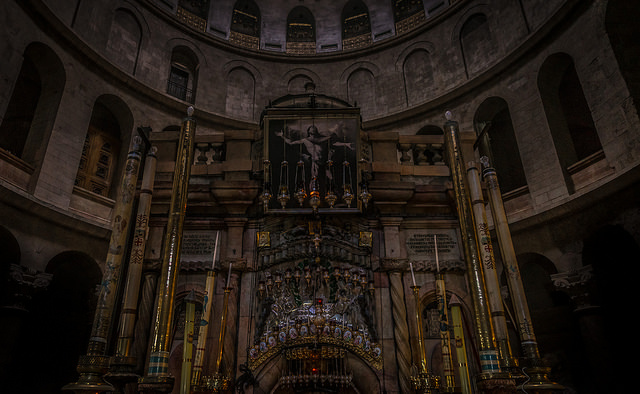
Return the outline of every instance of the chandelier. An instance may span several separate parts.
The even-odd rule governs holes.
[[[249,349],[249,367],[258,365],[277,354],[283,354],[287,359],[288,371],[282,375],[283,384],[307,384],[312,381],[335,384],[350,384],[350,373],[344,369],[344,354],[338,352],[347,350],[361,357],[374,365],[381,365],[381,347],[376,344],[363,315],[362,305],[366,305],[367,297],[373,298],[374,284],[361,269],[336,266],[316,266],[288,268],[283,270],[265,271],[257,287],[257,296],[261,301],[264,308],[269,308],[270,313],[264,321],[258,323],[258,337],[254,346]],[[302,362],[301,353],[311,357]],[[313,358],[318,362],[312,363]]]

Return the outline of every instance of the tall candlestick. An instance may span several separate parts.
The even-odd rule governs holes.
[[[412,279],[413,284],[414,288],[416,285],[417,287],[415,277],[413,269],[412,263],[410,263],[410,267]]]
[[[215,266],[216,256],[217,258],[217,253],[219,238],[219,230],[216,235],[216,239],[214,249],[212,261],[212,265],[211,269],[213,270]]]
[[[438,273],[440,269],[439,266],[438,249],[437,246],[437,237],[434,233],[434,247],[435,255],[436,267]]]
[[[232,264],[230,261],[229,266],[228,275],[226,285],[226,287],[230,288],[230,280],[232,269]]]

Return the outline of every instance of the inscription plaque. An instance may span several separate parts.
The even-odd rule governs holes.
[[[406,231],[406,248],[409,259],[414,260],[435,260],[434,241],[434,234],[437,238],[438,254],[439,260],[443,261],[448,260],[461,260],[462,256],[460,251],[457,233],[456,229],[446,229],[444,230],[412,230]]]
[[[192,262],[199,261],[212,261],[214,251],[216,234],[216,231],[194,232],[185,232],[183,234],[181,249],[181,261],[188,261]]]

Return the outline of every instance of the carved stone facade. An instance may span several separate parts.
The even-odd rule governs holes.
[[[450,327],[453,362],[466,356],[470,379],[494,393],[524,381],[524,374],[484,382],[478,351],[484,338],[478,334],[472,282],[445,140],[445,111],[451,111],[459,127],[460,150],[471,169],[485,155],[496,168],[509,227],[532,321],[519,322],[507,284],[506,251],[499,243],[489,205],[484,236],[492,236],[495,264],[506,303],[504,316],[514,358],[526,363],[518,338],[519,323],[535,329],[541,360],[550,368],[550,377],[571,392],[596,394],[623,390],[628,382],[616,322],[629,311],[624,301],[635,298],[633,276],[627,275],[640,253],[640,134],[638,70],[631,60],[638,51],[637,9],[620,0],[496,2],[461,1],[349,1],[337,2],[156,0],[72,2],[33,0],[2,2],[0,97],[0,392],[55,393],[78,378],[77,363],[86,355],[98,288],[104,271],[126,157],[135,137],[143,138],[144,156],[152,146],[158,149],[148,227],[135,241],[146,243],[130,357],[136,359],[130,370],[143,377],[148,371],[150,337],[173,191],[181,130],[187,108],[193,104],[197,127],[184,224],[167,359],[174,394],[181,385],[187,296],[193,292],[197,319],[212,305],[212,318],[194,332],[207,332],[201,371],[211,380],[215,373],[225,374],[240,391],[257,393],[317,388],[334,392],[411,393],[424,352],[430,374],[445,376],[440,301],[451,301],[461,312],[462,337]],[[83,181],[86,140],[93,128],[108,129],[118,144],[98,147],[92,162],[107,165],[113,176],[100,190]],[[299,161],[319,183],[303,182],[308,197],[299,207],[293,194],[281,210],[278,197],[283,161],[288,161],[292,190]],[[327,179],[336,180],[339,200],[350,185],[352,202],[326,203]],[[336,114],[345,111],[357,126],[342,135]],[[106,357],[114,356],[120,328],[113,322]],[[274,131],[265,116],[286,109]],[[437,294],[436,276],[442,275],[446,294]],[[318,208],[308,202],[315,190],[322,197]],[[216,271],[214,288],[207,288],[208,272]],[[135,380],[128,377],[126,389],[135,392]],[[280,157],[270,141],[284,144]],[[135,200],[147,192],[138,182]],[[38,360],[38,380],[33,376],[33,360]],[[184,96],[169,88],[178,81]],[[460,388],[462,375],[456,374],[453,381]],[[100,149],[110,148],[108,161]]]

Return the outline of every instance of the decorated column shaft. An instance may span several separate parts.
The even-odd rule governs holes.
[[[469,186],[470,197],[475,217],[476,231],[480,249],[480,254],[484,271],[488,298],[491,309],[493,325],[496,338],[496,343],[499,354],[501,365],[504,369],[517,368],[517,363],[512,354],[508,336],[508,331],[504,307],[503,305],[495,259],[486,213],[479,172],[474,162],[469,162],[467,166],[467,171]]]
[[[139,136],[134,136],[132,148],[128,154],[113,213],[112,230],[103,277],[101,284],[90,338],[86,356],[81,356],[78,364],[79,380],[64,387],[65,390],[73,390],[77,392],[83,392],[87,390],[93,392],[114,390],[113,386],[105,382],[102,378],[109,368],[109,358],[106,354],[107,346],[117,298],[119,282],[122,274],[122,263],[127,244],[135,194],[139,172],[142,140]]]
[[[116,351],[116,362],[121,362],[135,366],[135,358],[131,360],[131,349],[134,336],[137,308],[147,236],[148,232],[148,223],[156,170],[156,148],[152,146],[146,157],[141,188],[139,196],[138,207],[127,273],[121,312],[117,346]]]
[[[509,228],[496,171],[491,166],[487,157],[483,156],[480,160],[483,166],[483,177],[485,181],[494,224],[506,274],[509,291],[517,322],[517,327],[523,354],[529,366],[527,373],[532,377],[526,387],[533,387],[539,390],[558,391],[564,388],[559,384],[549,381],[548,375],[549,369],[542,364],[534,331],[529,309]]]
[[[476,331],[482,373],[488,373],[501,372],[498,360],[498,353],[495,347],[493,326],[491,319],[491,312],[488,300],[483,269],[478,254],[479,249],[475,229],[474,218],[471,210],[466,177],[464,173],[464,162],[458,135],[458,126],[457,122],[450,120],[450,113],[447,112],[447,121],[444,126],[445,144],[448,162],[450,168],[463,243],[474,316],[474,327]]]
[[[146,384],[173,385],[173,379],[168,372],[169,357],[173,319],[175,290],[179,268],[180,253],[184,220],[186,209],[188,188],[194,149],[194,139],[196,128],[196,123],[192,116],[194,107],[189,107],[187,112],[188,116],[183,120],[173,177],[173,185],[167,227],[163,245],[162,262],[159,285],[156,301],[156,310],[152,329],[151,344],[147,373],[139,382],[143,385],[143,389],[147,389]]]
[[[497,175],[494,168],[490,167],[487,157],[483,157],[481,160],[484,167],[483,173],[483,177],[485,181],[495,229],[502,257],[511,299],[513,303],[515,313],[518,326],[518,331],[522,344],[523,355],[527,358],[532,359],[539,359],[539,353],[528,306],[511,237],[507,219],[498,182]]]

